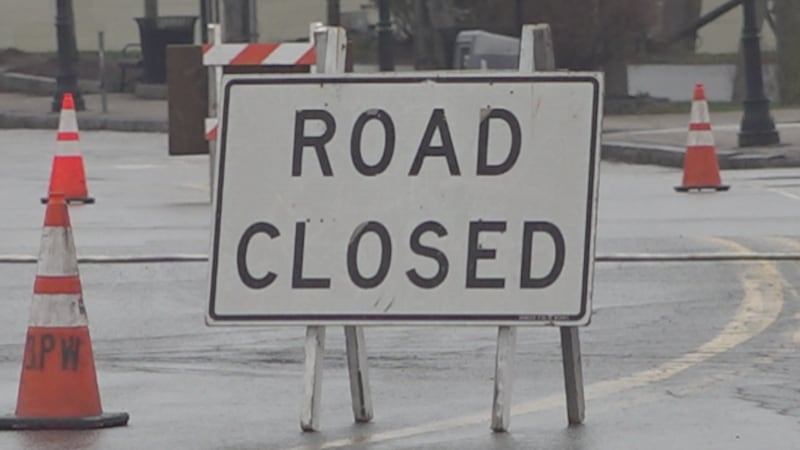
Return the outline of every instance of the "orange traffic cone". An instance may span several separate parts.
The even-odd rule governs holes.
[[[49,189],[47,194],[58,193],[64,194],[67,202],[94,203],[94,198],[89,197],[86,183],[86,179],[83,162],[79,147],[79,135],[73,97],[71,93],[65,93],[62,100],[62,106],[60,114],[57,138],[57,150],[53,160]],[[41,198],[42,203],[48,203],[48,197]]]
[[[687,148],[684,160],[682,185],[674,187],[677,192],[686,192],[692,189],[713,189],[719,191],[727,191],[730,187],[721,183],[713,135],[711,128],[708,104],[705,97],[703,85],[699,83],[695,85],[691,111],[691,120],[687,140]]]
[[[84,306],[75,250],[66,203],[63,195],[56,193],[51,196],[46,210],[29,323],[24,350],[16,410],[14,416],[0,417],[0,429],[84,429],[126,425],[129,417],[127,413],[103,413],[101,406],[86,312]]]

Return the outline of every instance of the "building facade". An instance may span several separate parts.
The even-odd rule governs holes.
[[[104,30],[107,50],[118,50],[129,43],[139,42],[139,31],[134,18],[143,16],[143,0],[73,0],[77,43],[80,50],[95,50],[97,46],[97,33]],[[56,47],[55,26],[56,0],[3,0],[0,4],[0,49],[13,48],[25,51],[54,51]],[[308,36],[308,24],[315,21],[324,21],[327,14],[327,0],[255,0],[258,22],[259,41],[295,40]],[[696,48],[698,53],[735,53],[738,48],[742,22],[741,8],[736,8],[699,30]],[[200,16],[200,0],[158,0],[159,15],[181,15]],[[369,0],[341,0],[340,5],[344,16],[371,9],[373,2]],[[775,37],[766,25],[762,31],[762,50],[775,50]],[[721,5],[728,0],[702,0],[702,15]],[[198,19],[197,36],[201,32]]]
[[[139,42],[139,30],[134,18],[143,16],[143,0],[73,0],[77,44],[80,51],[97,50],[98,31],[104,31],[106,50],[121,50],[126,44]],[[56,49],[55,17],[56,13],[55,0],[3,0],[0,4],[0,49],[14,48],[30,52],[50,52]],[[308,36],[309,24],[316,21],[325,21],[327,14],[327,4],[325,0],[256,0],[259,41],[276,41],[301,39]],[[200,25],[200,0],[159,0],[158,5],[159,16],[179,15],[198,16],[196,33],[199,43]],[[341,0],[341,8],[344,14],[360,11],[372,3],[368,0]]]

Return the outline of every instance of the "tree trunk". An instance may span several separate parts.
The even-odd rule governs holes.
[[[415,22],[414,31],[415,65],[416,69],[445,69],[451,67],[456,33],[453,0],[416,0],[414,4]]]
[[[796,0],[774,0],[773,15],[775,19],[778,59],[778,77],[781,102],[792,104],[800,103],[800,56],[800,33],[796,30],[800,29],[800,3]]]
[[[604,66],[605,84],[605,94],[607,97],[618,98],[624,98],[629,96],[628,89],[627,64],[622,60],[613,60],[611,61],[607,61]]]
[[[674,0],[663,3],[660,23],[662,36],[670,36],[700,17],[701,9],[701,0]],[[684,38],[675,43],[673,47],[683,50],[694,51],[697,32]]]

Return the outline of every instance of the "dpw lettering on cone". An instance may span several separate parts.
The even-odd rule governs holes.
[[[721,184],[719,169],[714,140],[710,122],[710,116],[703,85],[699,83],[695,85],[691,113],[691,120],[687,140],[687,149],[684,160],[683,179],[681,186],[676,186],[675,190],[679,192],[687,192],[692,189],[713,189],[719,191],[728,191],[729,186]]]
[[[60,194],[53,194],[48,202],[44,222],[36,279],[34,285],[30,319],[25,344],[16,410],[14,416],[0,417],[0,430],[39,429],[84,429],[126,425],[129,418],[128,413],[103,413],[101,405],[86,312],[83,301],[75,248],[65,198]]]
[[[62,193],[68,203],[94,203],[94,199],[88,195],[85,172],[82,158],[79,147],[79,136],[76,113],[74,107],[74,101],[71,93],[65,93],[62,101],[57,138],[57,147],[53,162],[48,196],[54,193]],[[48,197],[41,198],[42,203],[47,203]]]

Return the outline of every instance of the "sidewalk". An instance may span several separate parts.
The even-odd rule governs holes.
[[[684,114],[657,114],[626,116],[605,115],[604,119],[603,142],[603,159],[640,164],[651,164],[674,167],[682,167],[689,121],[689,110]],[[793,109],[772,109],[771,113],[779,133],[781,143],[774,146],[738,148],[739,125],[742,117],[742,111],[729,111],[717,113],[710,111],[711,122],[719,163],[721,169],[736,169],[782,167],[800,167],[800,108]]]
[[[637,164],[650,164],[673,167],[682,167],[689,120],[689,110],[682,114],[605,115],[603,129],[602,159]],[[800,108],[788,109],[771,109],[782,143],[777,146],[737,148],[739,124],[743,115],[740,111],[710,112],[720,169],[736,169],[782,167],[800,167]],[[87,110],[77,113],[81,130],[98,130],[168,132],[167,105],[166,100],[145,100],[126,93],[108,93],[108,114],[101,113],[101,100],[98,94],[83,94]],[[31,96],[19,93],[0,92],[0,129],[13,128],[57,129],[58,114],[50,112],[52,97]]]
[[[78,112],[80,130],[104,130],[123,131],[168,132],[167,105],[166,100],[152,100],[142,99],[128,93],[108,93],[107,98],[108,113],[102,113],[102,102],[99,94],[82,94],[87,110]],[[32,96],[20,93],[0,92],[0,129],[19,128],[42,129],[58,129],[58,113],[51,112],[52,97]]]

